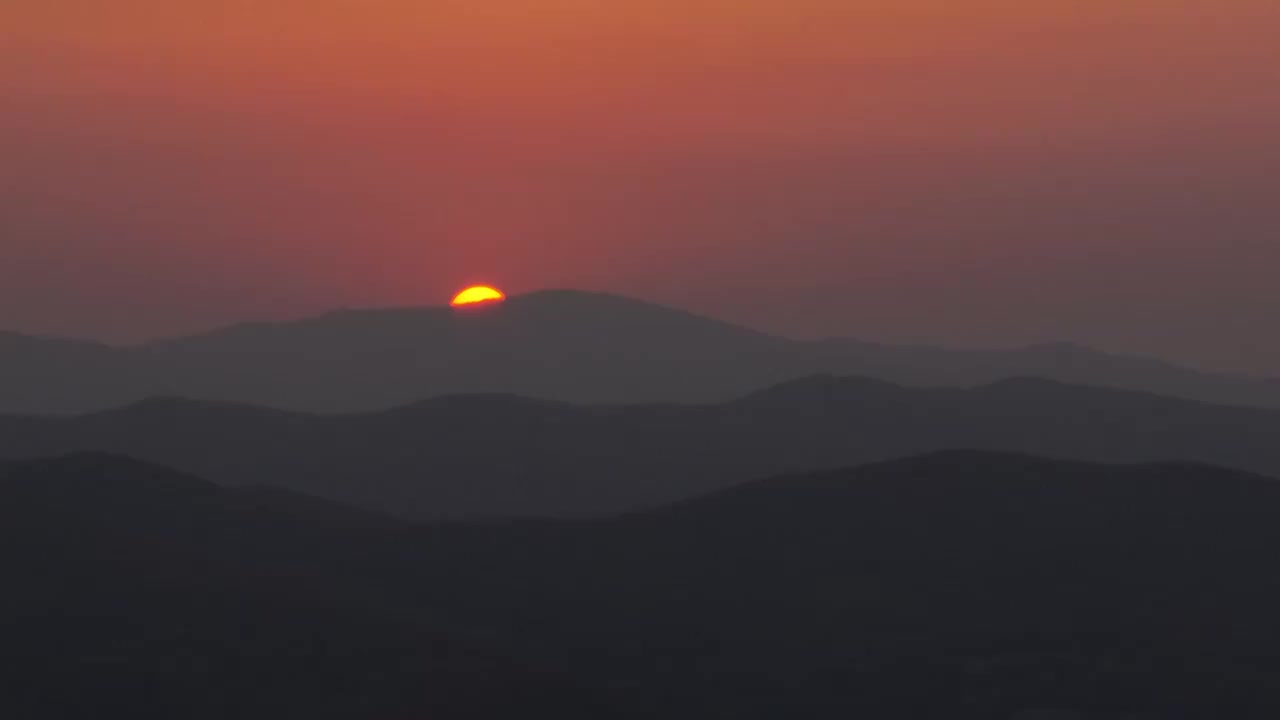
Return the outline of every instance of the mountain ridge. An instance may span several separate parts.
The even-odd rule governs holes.
[[[309,498],[220,487],[172,470],[118,455],[78,454],[0,465],[0,561],[6,580],[0,661],[0,713],[7,717],[70,720],[123,717],[157,720],[179,717],[203,720],[232,717],[271,720],[296,717],[369,719],[515,717],[530,707],[569,718],[618,717],[557,672],[514,658],[463,628],[444,624],[427,608],[405,608],[331,565],[349,545],[398,527],[395,522]]]
[[[756,481],[665,508],[581,523],[426,533],[411,561],[434,569],[409,583],[426,598],[460,595],[485,617],[518,616],[511,633],[535,647],[562,645],[570,663],[601,679],[639,675],[658,688],[666,704],[657,717],[791,717],[960,718],[969,719],[1040,717],[1034,710],[1062,708],[1060,716],[1085,719],[1238,717],[1262,720],[1280,709],[1272,680],[1280,661],[1274,647],[1280,631],[1271,609],[1280,587],[1268,571],[1271,550],[1279,540],[1280,482],[1272,477],[1186,463],[1122,465],[1059,461],[1028,455],[966,450]],[[478,600],[461,588],[485,587]]]
[[[1280,479],[1184,462],[1128,465],[1059,461],[1031,455],[964,450],[760,480],[674,504],[614,517],[553,521],[420,525],[332,522],[332,507],[299,500],[263,509],[256,492],[205,485],[193,493],[185,476],[126,458],[84,455],[0,466],[0,476],[52,492],[25,496],[0,480],[0,556],[11,584],[0,602],[18,617],[0,647],[0,710],[15,717],[272,718],[299,716],[330,718],[476,717],[667,718],[672,720],[869,717],[886,720],[1015,718],[1266,720],[1280,711],[1274,680],[1280,665],[1280,586],[1270,569],[1280,534]],[[88,486],[110,491],[67,508],[59,488]],[[141,479],[102,484],[101,477],[137,472]]]
[[[1014,376],[1039,376],[1067,382],[1145,391],[1208,402],[1280,408],[1280,381],[1197,371],[1154,359],[1108,354],[1070,345],[1044,345],[1009,351],[964,351],[918,346],[889,346],[853,340],[791,340],[690,313],[619,296],[575,291],[546,291],[513,297],[501,304],[461,312],[445,307],[345,310],[293,321],[232,325],[204,333],[121,348],[32,338],[0,344],[0,413],[77,414],[166,395],[313,412],[340,413],[390,408],[421,399],[463,393],[506,393],[577,403],[633,404],[640,402],[702,403],[726,401],[766,386],[821,373],[864,376],[911,386],[971,386]]]
[[[913,388],[880,381],[827,375],[792,381],[719,404],[582,405],[499,394],[445,396],[389,410],[349,414],[298,413],[250,406],[169,399],[153,400],[112,411],[72,417],[0,416],[0,458],[18,458],[85,450],[115,452],[178,468],[226,484],[278,484],[303,493],[418,519],[456,519],[607,514],[664,504],[766,476],[847,466],[955,448],[1016,452],[1075,460],[1136,462],[1163,460],[1197,461],[1280,476],[1280,411],[1209,404],[1149,394],[1021,378],[969,388]]]

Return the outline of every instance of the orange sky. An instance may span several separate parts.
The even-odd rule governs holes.
[[[787,0],[493,0],[228,0],[200,3],[148,0],[13,0],[0,9],[0,233],[0,327],[134,339],[242,318],[287,316],[347,304],[442,302],[468,281],[492,281],[512,292],[555,285],[631,293],[794,334],[835,334],[980,345],[1066,339],[1280,373],[1280,343],[1257,339],[1280,305],[1268,268],[1280,264],[1276,130],[1280,125],[1280,9],[1262,0],[1049,0]]]

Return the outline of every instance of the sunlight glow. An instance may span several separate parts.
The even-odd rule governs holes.
[[[495,288],[487,286],[473,286],[462,291],[453,298],[451,305],[457,307],[481,303],[498,302],[505,300],[505,294]]]

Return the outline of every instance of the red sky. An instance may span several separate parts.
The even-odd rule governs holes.
[[[680,306],[790,335],[835,335],[980,347],[1067,339],[1216,366],[1280,374],[1280,59],[1280,7],[1272,0],[679,0],[219,0],[12,0],[0,8],[0,328],[125,340],[193,330],[238,319],[290,317],[340,306],[445,303],[461,285],[486,280],[514,293],[551,286],[606,290]]]

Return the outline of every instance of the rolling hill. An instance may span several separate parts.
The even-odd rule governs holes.
[[[969,389],[919,389],[854,378],[814,377],[777,386],[725,403],[702,405],[580,406],[501,395],[445,397],[374,414],[312,415],[240,406],[157,399],[108,412],[68,418],[0,417],[0,458],[21,458],[81,451],[120,453],[185,470],[224,484],[273,484],[309,494],[420,519],[565,515],[624,511],[676,501],[774,474],[840,467],[953,448],[973,448],[1107,462],[1190,460],[1280,476],[1280,411],[1216,406],[1143,394],[1018,378]]]
[[[1108,466],[967,451],[940,453],[877,465],[762,481],[653,512],[594,522],[410,531],[389,544],[410,577],[421,567],[411,591],[425,603],[459,602],[459,610],[501,621],[517,641],[532,648],[561,647],[567,663],[603,678],[627,677],[663,698],[659,717],[727,717],[1020,718],[1051,710],[1078,718],[1266,718],[1280,710],[1280,623],[1272,609],[1280,599],[1280,581],[1270,569],[1280,538],[1280,484],[1273,479],[1190,464]]]
[[[230,490],[174,471],[120,457],[88,454],[0,465],[0,557],[5,589],[0,595],[0,716],[28,720],[218,718],[364,718],[368,719],[518,717],[530,711],[572,718],[615,717],[562,675],[511,658],[470,634],[459,633],[427,610],[408,607],[327,567],[342,547],[397,525],[392,520],[275,490]]]
[[[1071,720],[1273,718],[1280,709],[1280,583],[1271,567],[1280,539],[1280,481],[1186,462],[1114,467],[963,450],[861,467],[773,478],[643,513],[594,520],[501,522],[416,527],[301,498],[222,488],[185,475],[118,457],[91,455],[0,465],[0,555],[8,582],[0,600],[0,711],[21,718],[138,717],[515,718],[519,717],[814,718]]]
[[[507,393],[578,403],[722,402],[758,388],[814,374],[860,375],[908,385],[969,386],[1022,375],[1142,391],[1219,403],[1280,407],[1280,382],[1199,372],[1152,360],[1109,355],[1069,345],[1042,346],[1007,352],[959,352],[933,348],[884,346],[847,340],[797,341],[774,337],[687,313],[619,297],[571,291],[547,291],[512,298],[502,305],[461,313],[443,307],[393,310],[342,311],[294,322],[244,324],[201,335],[117,348],[94,344],[6,335],[0,338],[0,413],[77,413],[107,409],[160,395],[318,412],[374,411],[438,396],[465,393]]]

